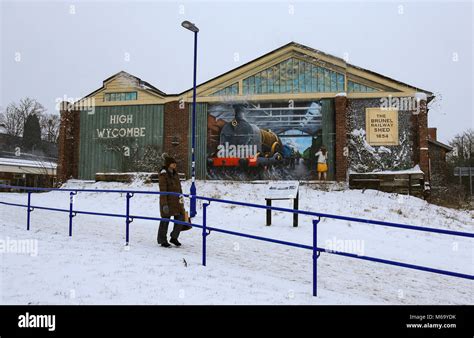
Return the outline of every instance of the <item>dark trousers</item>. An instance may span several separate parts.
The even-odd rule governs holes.
[[[158,244],[167,243],[167,236],[169,221],[161,221],[159,226],[157,238]],[[181,224],[174,223],[173,230],[171,233],[171,238],[174,239],[178,239],[180,233],[182,228]],[[175,219],[173,220],[184,221],[184,216],[179,214],[172,217]]]

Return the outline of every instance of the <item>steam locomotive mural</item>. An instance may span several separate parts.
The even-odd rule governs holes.
[[[296,105],[272,104],[218,104],[210,105],[208,109],[208,154],[207,159],[208,177],[213,178],[246,179],[310,179],[314,168],[311,157],[322,143],[321,137],[322,121],[321,102],[304,102]]]

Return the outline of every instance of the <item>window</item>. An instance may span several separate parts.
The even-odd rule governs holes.
[[[348,92],[374,92],[378,91],[378,89],[368,86],[354,82],[350,80],[348,80]]]
[[[330,92],[331,90],[331,83],[330,75],[331,75],[329,70],[328,69],[324,69],[324,90],[322,91],[326,92]]]
[[[286,64],[287,63],[283,62],[281,63],[280,64],[279,70],[280,74],[280,86],[279,90],[281,93],[285,93],[286,92],[287,74],[287,69]],[[257,76],[258,76],[258,74],[254,75]]]
[[[126,101],[137,100],[137,92],[122,92],[120,93],[105,93],[104,100],[105,101]]]
[[[243,79],[243,88],[244,94],[290,93],[330,92],[334,92],[343,91],[345,78],[343,74],[313,64],[296,58],[290,58],[271,67],[253,75],[247,78]]]
[[[262,89],[261,81],[261,77],[260,75],[262,74],[257,74],[255,77],[255,83],[256,93],[261,93],[261,87]]]
[[[331,92],[335,92],[339,91],[337,89],[337,74],[333,72],[332,74],[331,72],[331,86],[330,88]]]
[[[262,72],[262,93],[268,93],[268,70],[266,70]]]
[[[344,76],[340,74],[338,74],[337,77],[337,91],[339,92],[343,92],[344,90]]]
[[[235,83],[215,92],[212,94],[210,95],[213,96],[230,96],[237,95],[238,93],[238,83]],[[244,84],[244,93],[246,89],[246,87],[245,82]]]

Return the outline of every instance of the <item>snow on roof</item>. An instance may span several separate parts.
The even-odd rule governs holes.
[[[44,168],[55,169],[57,168],[57,164],[55,162],[45,161],[40,160],[42,159],[34,160],[19,159],[11,158],[0,158],[0,165],[14,166],[35,167]]]
[[[425,101],[427,100],[427,96],[426,93],[420,92],[416,92],[414,96],[416,98],[414,99],[421,100],[425,100]]]
[[[403,170],[398,170],[392,171],[388,170],[384,171],[376,171],[361,173],[351,171],[350,174],[384,174],[388,175],[399,174],[424,174],[422,170],[420,169],[419,165],[417,165],[414,167],[409,169]]]

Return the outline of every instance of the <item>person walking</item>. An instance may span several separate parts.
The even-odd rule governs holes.
[[[327,178],[327,173],[328,169],[327,162],[328,154],[327,150],[324,145],[319,150],[315,155],[317,159],[317,166],[318,180],[321,180],[321,176],[322,176],[325,181]]]
[[[159,187],[161,192],[167,192],[182,193],[182,189],[177,170],[177,165],[174,158],[167,156],[165,158],[164,165],[161,170],[159,176]],[[174,218],[174,220],[185,221],[185,215],[184,200],[182,196],[164,194],[160,196],[160,213],[162,218]],[[163,247],[170,247],[167,237],[169,221],[163,221],[160,222],[157,238],[157,242]],[[173,230],[171,233],[171,238],[169,242],[177,246],[181,246],[181,244],[178,240],[179,235],[183,228],[181,224],[174,223]]]

